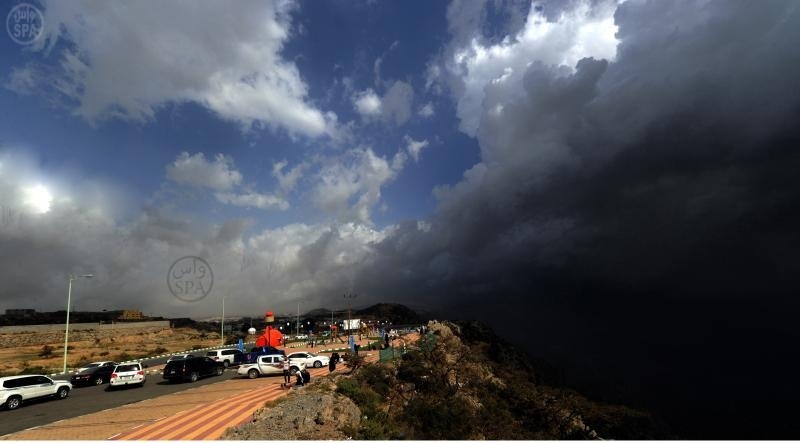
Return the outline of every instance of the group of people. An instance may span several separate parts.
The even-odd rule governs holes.
[[[290,371],[290,365],[288,359],[283,362],[283,370],[284,382],[282,386],[288,388],[293,386],[300,387],[310,382],[311,376],[307,369],[305,368],[295,372],[295,381],[293,385],[292,380],[292,375]]]
[[[283,372],[284,380],[283,387],[302,386],[309,383],[311,378],[309,371],[305,368],[295,372],[295,382],[292,384],[292,375],[290,371],[290,364],[287,358],[283,363]],[[338,352],[334,352],[329,360],[329,372],[334,372],[341,358]]]

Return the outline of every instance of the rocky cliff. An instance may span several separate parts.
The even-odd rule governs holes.
[[[672,436],[647,413],[619,405],[611,405],[594,402],[571,390],[549,385],[550,367],[534,364],[479,323],[428,322],[427,333],[408,346],[409,351],[393,362],[367,365],[348,375],[339,375],[332,379],[322,378],[285,401],[262,410],[254,422],[226,434],[228,439],[419,439],[642,439],[667,438]]]

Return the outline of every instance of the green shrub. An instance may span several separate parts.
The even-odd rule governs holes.
[[[433,398],[420,396],[411,400],[404,410],[402,415],[405,422],[413,427],[413,439],[436,440],[468,440],[475,430],[472,410],[464,400],[458,397],[445,398]]]
[[[362,415],[373,416],[377,413],[383,398],[373,391],[367,386],[363,386],[356,380],[350,378],[348,379],[342,379],[337,385],[337,392],[348,397],[356,403],[362,411]]]
[[[41,350],[38,355],[39,357],[46,358],[51,358],[53,355],[53,348],[46,344],[41,348]]]
[[[353,353],[347,352],[349,353],[344,354],[343,358],[345,366],[349,368],[351,373],[357,371],[365,362],[365,357],[362,355],[357,355]]]

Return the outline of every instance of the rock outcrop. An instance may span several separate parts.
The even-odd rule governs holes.
[[[254,415],[253,421],[244,425],[230,429],[221,437],[225,440],[343,440],[347,438],[342,429],[359,427],[361,411],[349,398],[337,394],[301,388],[294,391],[276,404],[258,410]]]

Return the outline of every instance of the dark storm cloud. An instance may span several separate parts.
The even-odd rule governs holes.
[[[646,287],[679,270],[688,277],[674,281],[675,287],[689,291],[688,281],[703,283],[703,291],[740,289],[741,272],[722,279],[725,261],[735,268],[757,260],[772,261],[775,277],[789,278],[794,265],[779,266],[797,247],[793,224],[798,188],[793,172],[798,169],[796,150],[800,68],[800,16],[796,3],[775,1],[762,3],[630,2],[621,5],[615,15],[620,43],[614,61],[582,59],[571,73],[532,59],[519,85],[498,82],[484,85],[485,97],[477,134],[484,161],[466,173],[462,183],[439,191],[440,209],[431,221],[432,232],[419,231],[414,223],[403,227],[383,243],[387,256],[425,263],[444,252],[482,268],[511,268],[522,259],[529,266],[565,266],[622,286]],[[705,271],[689,277],[687,271],[703,262]],[[783,283],[774,290],[790,289]]]
[[[508,335],[523,337],[530,351],[551,357],[579,372],[578,380],[603,384],[602,395],[617,392],[624,401],[640,400],[676,421],[676,429],[694,436],[785,436],[790,430],[783,405],[798,386],[785,380],[774,352],[790,345],[798,332],[791,325],[800,279],[800,174],[800,128],[800,3],[788,1],[746,2],[671,2],[631,0],[618,7],[614,16],[619,43],[614,60],[583,59],[571,70],[538,61],[533,57],[512,64],[527,67],[518,82],[504,80],[484,82],[476,132],[484,160],[466,173],[462,183],[437,191],[441,203],[427,230],[406,223],[376,248],[380,255],[362,275],[360,285],[415,300],[445,300],[443,313],[483,318]],[[770,396],[751,387],[759,379],[769,379],[768,371],[782,383],[783,394]],[[698,385],[685,363],[704,373],[728,372]],[[753,421],[736,432],[718,430],[726,423],[748,417]],[[474,85],[465,80],[451,89],[458,103]],[[733,379],[748,384],[732,401]],[[753,403],[772,401],[767,409],[753,410]],[[737,361],[734,356],[759,359],[761,363]],[[727,415],[714,413],[722,403],[727,403]],[[701,424],[696,416],[708,412]]]

